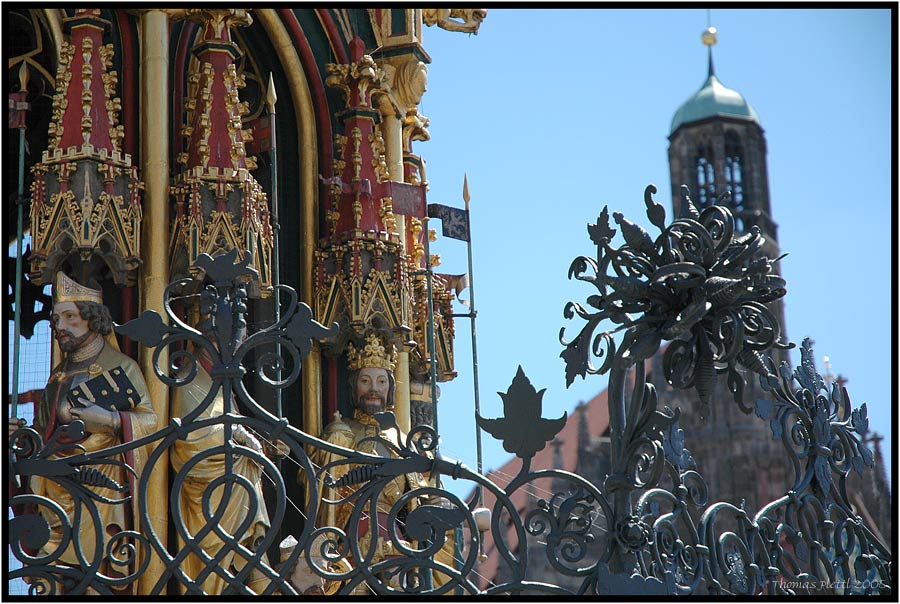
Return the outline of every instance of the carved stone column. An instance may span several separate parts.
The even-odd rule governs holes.
[[[140,100],[141,112],[141,149],[142,171],[145,176],[145,225],[142,240],[146,260],[142,268],[139,311],[154,310],[164,317],[163,292],[169,281],[166,259],[168,247],[169,109],[169,29],[168,16],[164,10],[148,10],[140,15],[141,42]],[[164,540],[168,533],[168,451],[155,463],[148,485],[148,492],[156,495],[147,502],[150,519],[157,534]],[[140,363],[160,428],[168,423],[169,411],[169,388],[154,376],[153,350],[142,347]],[[140,579],[138,594],[148,594],[165,570],[164,563],[154,554],[147,570]],[[164,349],[159,356],[159,365],[165,368],[168,364],[168,353]]]
[[[415,54],[406,54],[379,60],[385,74],[385,86],[387,94],[380,96],[381,128],[385,142],[386,163],[391,181],[404,182],[403,123],[401,118],[409,107],[415,108],[425,90],[425,79],[427,71],[423,62],[419,61]],[[412,422],[410,418],[411,405],[410,392],[410,361],[409,352],[405,347],[398,352],[397,367],[395,372],[396,382],[395,412],[401,428],[408,431]],[[408,256],[411,251],[408,235],[408,222],[417,219],[406,216],[398,216],[397,226],[400,242]]]

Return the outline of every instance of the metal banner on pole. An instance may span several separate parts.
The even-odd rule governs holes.
[[[470,319],[472,346],[473,380],[474,386],[474,410],[476,418],[480,413],[480,407],[476,329],[476,320],[477,312],[475,303],[473,265],[472,240],[471,233],[467,241],[469,302],[470,311],[467,315]],[[480,427],[476,421],[476,450],[477,470],[479,474],[483,474],[482,436]],[[467,174],[464,174],[463,193],[467,223],[471,230],[470,211],[469,205],[470,197],[467,180]],[[478,505],[482,506],[484,502],[483,495],[483,485],[478,485]],[[479,542],[479,554],[484,557],[484,541],[482,538]]]
[[[471,327],[474,396],[474,411],[476,419],[480,414],[480,406],[476,332],[475,319],[477,315],[474,293],[473,261],[470,213],[469,206],[470,197],[466,173],[464,179],[462,195],[465,205],[464,210],[437,204],[429,204],[428,216],[439,217],[442,221],[442,229],[445,236],[465,241],[467,245],[469,304],[470,311],[466,313],[454,313],[452,317],[469,318]],[[476,420],[476,447],[477,469],[480,475],[483,471],[483,461],[481,429]],[[478,506],[483,505],[483,487],[478,485]],[[484,542],[480,539],[479,552],[483,559],[484,553]],[[426,237],[426,261],[430,262],[427,239]],[[431,290],[429,281],[429,304]]]

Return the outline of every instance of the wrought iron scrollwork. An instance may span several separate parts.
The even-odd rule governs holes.
[[[661,233],[655,238],[616,212],[612,229],[606,207],[588,231],[598,255],[576,258],[568,273],[598,290],[583,303],[569,302],[563,314],[586,322],[571,342],[560,336],[568,384],[580,375],[609,373],[610,470],[602,485],[558,468],[533,468],[535,455],[559,434],[568,418],[543,418],[543,391],[534,388],[520,367],[503,399],[503,416],[476,420],[522,462],[519,471],[504,486],[439,453],[437,432],[420,425],[394,442],[372,435],[360,451],[341,447],[304,432],[272,414],[245,388],[244,377],[251,352],[263,383],[283,389],[295,381],[313,343],[337,331],[317,323],[292,289],[280,285],[274,295],[288,308],[274,324],[246,334],[248,262],[236,263],[236,253],[200,260],[208,284],[182,279],[165,289],[166,319],[149,312],[117,330],[153,349],[156,377],[177,391],[193,391],[193,406],[156,432],[106,450],[56,457],[84,432],[79,421],[60,427],[46,444],[36,431],[24,427],[13,435],[13,473],[56,481],[72,495],[74,513],[39,494],[16,495],[9,501],[19,514],[8,523],[11,553],[24,567],[7,572],[10,579],[27,577],[33,594],[120,593],[146,575],[151,551],[166,569],[145,592],[158,595],[173,580],[187,595],[207,592],[214,581],[224,594],[482,594],[599,595],[892,593],[891,554],[855,511],[846,488],[846,476],[872,466],[873,456],[860,438],[867,429],[866,405],[854,410],[844,386],[826,383],[814,368],[809,341],[801,346],[801,366],[793,370],[764,355],[782,347],[779,324],[764,305],[785,295],[785,281],[772,272],[773,260],[758,256],[762,241],[758,230],[736,237],[731,212],[715,205],[698,212],[685,192],[683,215],[668,225],[651,185],[644,193],[648,219]],[[702,408],[710,404],[711,380],[724,373],[738,405],[768,421],[793,463],[795,478],[790,491],[754,512],[732,502],[708,502],[708,488],[686,445],[678,408],[671,409],[646,379],[645,363],[668,340],[662,361],[667,380],[677,388],[695,388]],[[211,445],[191,452],[172,473],[168,510],[179,544],[168,543],[148,511],[148,476],[166,467],[184,444],[209,437]],[[135,530],[123,530],[103,549],[83,544],[78,524],[97,521],[97,505],[136,505],[139,522]],[[266,510],[270,529],[252,540],[244,539],[265,504],[253,480],[260,475],[271,479],[274,503]],[[432,477],[466,481],[484,490],[486,511],[442,488]],[[740,366],[755,372],[769,399],[745,403]],[[187,297],[200,302],[202,320],[196,328],[180,318],[174,303]],[[310,495],[302,505],[289,501],[284,477],[299,472]],[[483,578],[478,546],[490,534],[497,574]],[[340,526],[314,523],[321,509],[350,509]],[[122,463],[133,479],[127,484],[111,481],[103,466]],[[122,459],[143,446],[150,452],[140,474]],[[199,503],[201,522],[189,521],[180,505],[188,496]],[[287,505],[294,504],[307,520],[300,526],[284,527]],[[292,532],[293,544],[271,557],[279,528]],[[230,502],[239,498],[247,509],[225,528]],[[377,414],[380,431],[400,430],[392,413]],[[405,477],[411,486],[385,504],[382,495]],[[60,557],[69,546],[78,552],[80,564],[61,564]],[[271,451],[279,450],[293,472],[280,471]],[[333,460],[316,466],[311,451],[333,453]],[[193,558],[200,559],[200,573],[185,570]],[[615,248],[611,243],[620,230],[625,243]],[[197,478],[218,463],[204,482]],[[551,569],[552,582],[537,569]]]
[[[772,271],[776,261],[760,255],[762,236],[756,228],[737,237],[729,209],[715,205],[698,212],[682,186],[682,215],[667,226],[664,209],[651,198],[656,189],[651,185],[644,191],[648,217],[661,234],[654,240],[643,228],[614,213],[625,243],[617,248],[610,244],[617,231],[610,227],[607,208],[587,230],[598,251],[596,258],[578,257],[570,267],[569,276],[592,284],[598,291],[583,303],[569,302],[563,316],[587,321],[571,342],[560,332],[568,385],[579,375],[610,373],[609,398],[613,459],[604,487],[612,508],[609,522],[615,536],[614,549],[598,572],[624,591],[662,589],[669,593],[743,594],[834,593],[891,593],[891,554],[854,511],[845,489],[848,473],[872,465],[873,457],[860,438],[867,428],[866,406],[852,411],[845,388],[827,385],[816,372],[809,341],[803,343],[801,366],[792,371],[785,362],[779,367],[764,353],[793,346],[781,341],[779,323],[765,305],[785,295],[785,281]],[[737,367],[751,370],[774,399],[754,401],[756,414],[771,423],[774,436],[781,439],[796,472],[792,490],[755,513],[728,502],[707,503],[708,490],[687,449],[677,421],[680,410],[657,410],[656,390],[644,381],[644,361],[658,352],[664,340],[669,340],[662,362],[666,380],[677,389],[695,388],[701,414],[708,412],[715,373],[725,373],[736,402],[746,414],[755,409],[743,400],[745,382]],[[633,377],[632,394],[626,397],[625,386],[629,374]],[[609,593],[609,586],[597,586],[597,593]]]

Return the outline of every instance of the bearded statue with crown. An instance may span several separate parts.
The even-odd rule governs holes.
[[[383,430],[375,416],[378,412],[393,411],[394,378],[393,373],[396,361],[396,348],[391,344],[389,349],[377,334],[369,333],[362,348],[349,344],[347,356],[350,375],[352,417],[343,417],[339,411],[335,412],[333,421],[325,427],[320,437],[324,441],[346,448],[382,457],[398,457],[382,440],[401,448],[408,436],[394,425]],[[357,529],[361,553],[366,556],[374,536],[379,541],[370,563],[375,563],[387,557],[400,555],[389,536],[388,517],[391,509],[408,490],[429,485],[420,473],[409,473],[395,477],[378,493],[377,511],[364,513]],[[355,506],[369,505],[369,501],[344,500],[361,487],[360,483],[330,488],[325,485],[325,471],[317,477],[320,499],[315,527],[337,527],[351,535],[348,522]],[[309,457],[317,470],[343,458],[339,455],[317,448]],[[334,481],[338,481],[354,468],[352,464],[340,464],[329,467],[328,473]],[[301,469],[297,481],[306,485],[308,478],[306,473]]]
[[[101,292],[78,283],[59,271],[54,282],[51,327],[61,353],[61,360],[52,370],[42,398],[36,409],[34,427],[46,444],[56,435],[56,449],[47,459],[58,460],[81,453],[92,453],[141,438],[156,430],[157,420],[143,376],[137,363],[118,349],[108,308],[103,304]],[[57,564],[79,567],[85,561],[90,564],[99,556],[104,557],[99,572],[112,577],[127,575],[135,569],[113,567],[107,557],[108,544],[121,532],[136,529],[137,508],[134,493],[147,456],[146,447],[140,447],[119,455],[114,463],[89,466],[95,476],[102,475],[103,479],[94,479],[82,486],[92,492],[99,515],[98,525],[82,506],[80,515],[75,508],[83,505],[76,502],[66,485],[72,481],[58,481],[46,476],[33,476],[22,489],[57,503],[78,535],[68,533],[61,516],[48,505],[38,505],[38,511],[49,525],[49,539],[36,552],[39,556],[59,554]],[[9,429],[20,426],[25,422],[13,418]],[[134,475],[123,467],[123,463],[134,470]]]

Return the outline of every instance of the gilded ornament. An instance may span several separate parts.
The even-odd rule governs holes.
[[[362,157],[360,150],[362,135],[361,131],[359,127],[354,127],[351,132],[351,136],[353,143],[353,151],[351,157],[354,173],[353,178],[354,182],[359,180],[362,167]]]
[[[427,9],[422,9],[423,23],[427,26],[436,25],[440,28],[449,31],[477,34],[481,24],[487,15],[487,9],[467,8],[458,8],[454,9],[446,8]]]
[[[379,183],[390,180],[389,170],[387,166],[385,150],[385,143],[380,131],[377,127],[369,134],[368,138],[370,143],[373,157],[372,158],[371,164],[375,171],[376,178]]]
[[[355,227],[358,230],[360,226],[363,210],[362,205],[358,198],[353,201],[352,209],[354,217],[354,221]]]
[[[415,216],[410,219],[410,228],[412,236],[413,246],[412,265],[416,270],[420,265],[421,261],[425,254],[424,247],[421,238],[423,228],[421,220]]]
[[[392,80],[392,89],[399,101],[401,113],[417,107],[427,89],[427,81],[428,69],[424,62],[411,58],[407,58],[394,72]]]
[[[388,233],[396,233],[397,222],[392,210],[392,197],[386,197],[381,199],[381,207],[379,211],[379,216],[382,218],[384,230]]]
[[[383,70],[378,66],[370,55],[363,55],[359,61],[344,65],[330,63],[326,64],[326,85],[338,88],[344,92],[346,105],[349,110],[355,101],[358,107],[372,108],[372,95],[379,92],[384,93],[385,77]],[[358,99],[351,93],[351,86],[358,91]]]
[[[417,107],[411,107],[407,110],[403,120],[402,127],[403,147],[405,152],[411,152],[411,143],[413,140],[418,141],[426,141],[430,140],[430,134],[426,127],[430,124],[429,118],[420,114]]]

